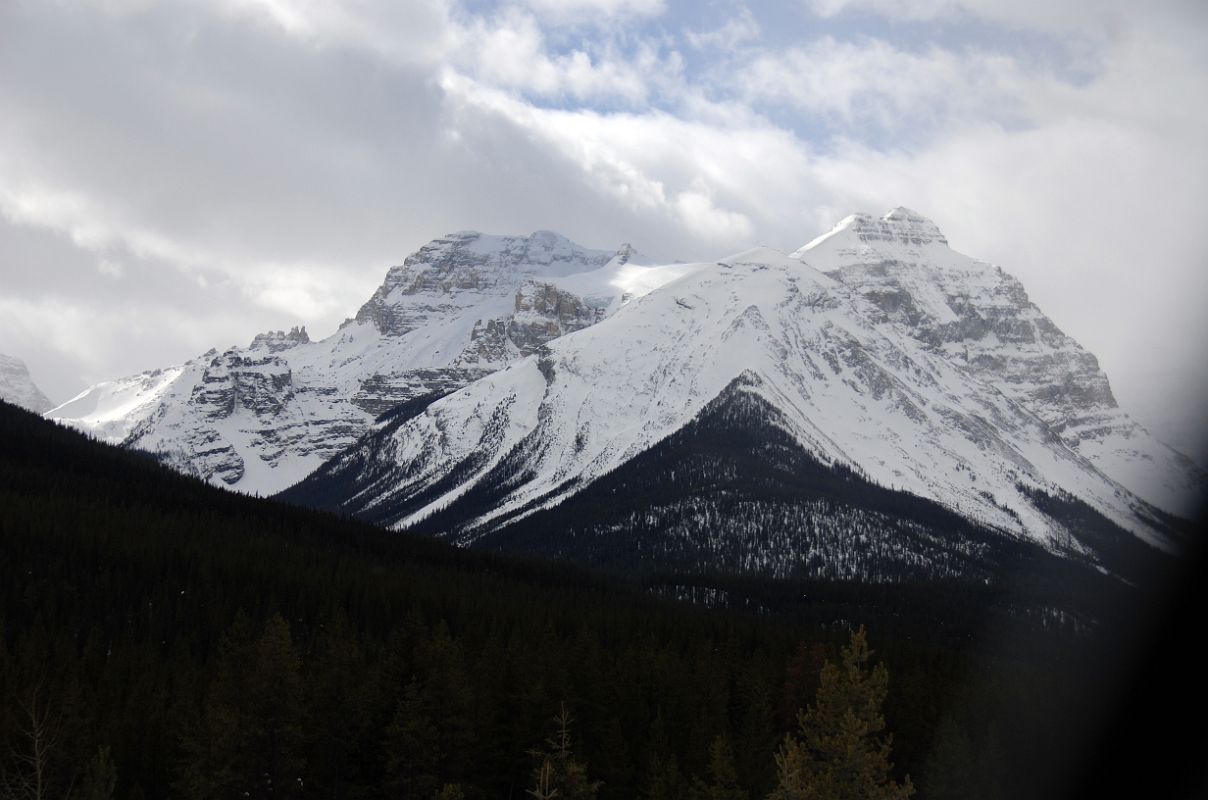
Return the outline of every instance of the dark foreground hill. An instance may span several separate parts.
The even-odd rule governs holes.
[[[523,797],[533,763],[528,753],[549,734],[548,721],[564,702],[574,715],[575,748],[605,798],[689,797],[694,779],[706,777],[709,746],[720,735],[733,743],[738,779],[753,798],[765,796],[775,778],[773,752],[797,710],[811,699],[821,664],[856,624],[867,623],[877,656],[890,669],[889,719],[898,774],[911,773],[923,797],[1062,797],[1143,778],[1154,796],[1177,796],[1202,738],[1173,736],[1152,715],[1189,709],[1203,696],[1189,662],[1163,658],[1161,672],[1135,671],[1135,631],[1148,595],[1114,580],[993,582],[984,588],[941,582],[878,585],[678,575],[628,584],[568,567],[474,553],[309,511],[222,492],[164,469],[136,453],[104,446],[0,403],[0,776],[20,775],[31,715],[47,730],[46,796],[63,796],[74,779],[78,795],[111,765],[116,773],[115,797],[220,797],[240,788],[255,797],[430,797],[445,783],[460,783],[470,798]],[[1137,688],[1145,739],[1109,722]],[[1147,680],[1138,687],[1120,682],[1135,672]],[[698,600],[673,603],[654,594]]]

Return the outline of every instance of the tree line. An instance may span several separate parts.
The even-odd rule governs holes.
[[[0,404],[0,749],[7,796],[153,798],[183,797],[492,798],[550,794],[567,775],[603,799],[769,796],[821,747],[809,724],[836,717],[819,692],[852,659],[877,674],[848,635],[864,620],[895,680],[871,677],[893,739],[893,784],[927,798],[1057,796],[1057,774],[1086,734],[1079,720],[1094,719],[1101,651],[1063,631],[1036,630],[989,651],[962,627],[942,635],[943,609],[986,599],[951,586],[846,589],[841,603],[826,598],[826,587],[793,585],[765,608],[741,611],[669,602],[635,586],[568,566],[469,552],[322,514],[222,492],[162,468],[142,455],[113,449]],[[915,603],[910,592],[929,593],[935,602]],[[906,625],[920,607],[933,610]]]

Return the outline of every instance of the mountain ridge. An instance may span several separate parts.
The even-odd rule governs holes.
[[[1098,360],[1059,328],[1032,303],[1022,283],[1003,269],[953,251],[938,227],[917,213],[901,207],[874,221],[869,215],[852,215],[827,233],[792,254],[859,292],[880,311],[883,323],[948,356],[982,380],[993,383],[1043,420],[1073,449],[1127,489],[1152,504],[1186,516],[1195,515],[1208,475],[1188,458],[1159,441],[1120,409]]]
[[[652,265],[626,244],[616,251],[589,250],[547,230],[520,237],[461,232],[435,239],[389,271],[372,297],[329,338],[312,342],[304,328],[260,334],[248,345],[90,389],[49,415],[131,447],[149,450],[177,469],[248,492],[277,493],[298,502],[353,512],[399,528],[418,527],[467,545],[554,509],[692,424],[738,381],[802,452],[794,463],[848,471],[865,482],[864,492],[901,491],[938,504],[983,529],[1023,538],[1080,558],[1103,560],[1099,545],[1125,531],[1159,550],[1176,551],[1183,533],[1162,511],[1183,515],[1206,483],[1202,471],[1157,441],[1119,409],[1097,361],[1032,305],[1021,283],[1001,269],[953,251],[939,226],[911,209],[897,208],[882,216],[854,214],[791,255],[762,246],[711,263]],[[1098,545],[1079,537],[1072,520],[1101,518],[1108,528]],[[443,529],[433,519],[457,520]]]
[[[248,346],[210,351],[183,364],[96,384],[47,414],[109,442],[149,450],[175,468],[242,491],[269,494],[296,482],[366,432],[376,417],[401,402],[464,385],[531,352],[545,341],[607,316],[653,281],[655,285],[677,269],[652,266],[628,244],[615,251],[586,249],[552,232],[539,231],[526,238],[462,232],[433,240],[389,271],[371,298],[330,337],[312,342],[304,328],[258,334]]]
[[[891,321],[881,306],[857,287],[771,248],[757,248],[711,264],[699,264],[600,323],[546,343],[539,353],[434,402],[406,421],[392,420],[389,431],[371,434],[347,455],[370,475],[334,507],[372,516],[387,506],[401,510],[383,521],[403,529],[418,528],[465,543],[517,526],[524,517],[570,501],[576,493],[687,425],[738,376],[754,371],[759,396],[788,420],[795,439],[822,463],[863,471],[873,482],[935,501],[982,525],[1095,559],[1095,547],[1079,539],[1066,516],[1054,516],[1045,497],[1068,497],[1156,548],[1174,550],[1180,537],[1155,509],[1074,450],[1021,398],[999,390],[974,368]],[[949,261],[967,266],[971,260],[947,250],[941,233],[912,212],[874,224],[875,242],[924,249],[943,248]],[[492,494],[492,505],[444,527],[427,523],[428,518],[448,519],[469,496]],[[303,503],[309,489],[339,471],[339,458],[285,495]],[[1002,272],[983,264],[987,275]]]

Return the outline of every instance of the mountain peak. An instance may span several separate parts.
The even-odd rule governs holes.
[[[536,278],[560,278],[599,269],[615,257],[614,251],[586,249],[554,231],[538,230],[526,236],[506,236],[463,230],[431,241],[406,258],[402,264],[389,269],[383,282],[351,322],[371,322],[384,335],[403,335],[421,327],[431,313],[480,302],[484,296],[498,296],[506,305],[519,285]]]
[[[0,354],[0,399],[36,413],[42,413],[49,410],[53,405],[31,379],[25,363],[17,358]]]
[[[304,326],[299,327],[295,326],[288,332],[282,330],[268,331],[256,335],[249,346],[250,350],[265,349],[275,353],[301,344],[305,344],[311,341]]]
[[[566,237],[554,231],[546,229],[540,229],[530,234],[528,238],[531,240],[537,240],[549,242],[569,242],[570,240]]]
[[[917,212],[905,207],[897,207],[878,218],[865,214],[854,214],[848,217],[836,227],[849,229],[863,241],[874,242],[887,242],[918,245],[934,243],[947,245],[947,239],[935,223]]]
[[[947,247],[948,241],[937,225],[926,217],[911,209],[899,206],[879,217],[866,213],[854,213],[844,218],[825,234],[816,238],[794,253],[794,257],[800,258],[808,251],[837,236],[853,237],[862,244],[874,247],[888,245],[915,247],[935,244]]]

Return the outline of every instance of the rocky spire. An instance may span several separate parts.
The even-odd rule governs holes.
[[[44,413],[52,408],[53,404],[33,382],[26,366],[20,359],[0,354],[0,399],[36,413]]]

